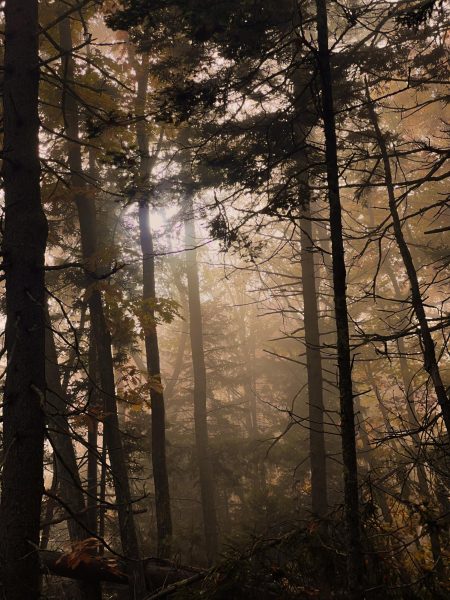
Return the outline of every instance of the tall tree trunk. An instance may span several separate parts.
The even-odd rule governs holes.
[[[389,208],[393,224],[394,234],[407,275],[411,292],[411,301],[414,313],[420,326],[420,336],[424,361],[424,368],[430,375],[441,411],[448,439],[450,439],[450,400],[447,394],[441,375],[436,355],[435,346],[428,323],[416,270],[410,250],[403,234],[402,227],[398,211],[389,156],[384,135],[380,128],[375,108],[370,96],[369,88],[366,82],[366,92],[370,117],[382,158]]]
[[[87,510],[87,523],[90,530],[93,534],[97,534],[99,513],[98,506],[98,478],[99,456],[98,442],[99,424],[99,419],[101,411],[102,398],[99,392],[101,385],[98,375],[98,359],[95,338],[91,329],[89,333],[88,372],[89,378],[87,411],[88,431],[87,462],[87,496],[86,500]],[[96,152],[91,146],[88,153],[89,155],[89,177],[92,182],[98,182],[99,176],[96,159]],[[89,45],[87,49],[89,54]]]
[[[39,79],[38,32],[38,0],[5,0],[5,52],[3,78],[3,175],[5,198],[5,215],[3,249],[6,284],[6,346],[8,363],[4,396],[3,417],[3,440],[4,456],[0,522],[0,592],[9,600],[34,600],[40,597],[40,572],[38,556],[35,550],[39,543],[41,501],[43,490],[43,454],[45,423],[44,407],[45,395],[45,303],[44,258],[47,236],[47,222],[41,206],[40,187],[38,92]]]
[[[169,483],[166,460],[166,433],[164,395],[162,390],[159,348],[154,306],[156,297],[154,246],[151,228],[148,192],[149,181],[153,162],[149,154],[149,139],[144,120],[139,120],[137,126],[137,138],[140,157],[140,177],[139,186],[141,190],[139,201],[139,222],[142,257],[143,297],[143,310],[146,316],[144,326],[147,371],[150,379],[152,463],[155,492],[155,503],[157,527],[157,553],[159,557],[166,557],[170,555],[172,528]],[[135,61],[138,78],[137,85],[136,112],[139,116],[145,114],[145,109],[149,71],[148,67],[149,55],[144,53],[141,64]]]
[[[87,521],[89,529],[92,533],[96,534],[98,525],[97,495],[98,489],[98,426],[101,407],[101,400],[99,392],[100,383],[98,380],[98,362],[94,336],[90,331],[88,367],[88,372],[90,380],[88,392],[87,418],[88,422],[87,473]]]
[[[156,298],[155,285],[155,271],[153,241],[150,229],[149,214],[149,207],[147,203],[140,203],[139,210],[140,236],[143,259],[143,299],[146,314],[152,322],[145,327],[145,343],[148,375],[151,379],[151,387],[150,391],[152,419],[151,423],[152,439],[152,461],[155,490],[155,503],[157,523],[158,551],[158,557],[167,557],[170,553],[172,531],[169,486],[166,458],[165,415],[164,397],[162,390],[158,339],[155,318],[155,312],[152,304]]]
[[[91,537],[94,532],[89,529],[83,490],[79,474],[77,461],[67,417],[68,405],[66,396],[62,387],[56,349],[49,314],[46,308],[47,327],[46,332],[46,380],[47,384],[46,413],[48,421],[48,436],[56,456],[56,469],[61,495],[64,503],[76,517],[69,517],[67,524],[71,542],[81,541]],[[102,597],[100,583],[79,582],[78,586],[84,600],[96,600]]]
[[[324,410],[322,364],[320,345],[319,320],[314,259],[314,244],[312,238],[312,231],[309,188],[306,183],[302,191],[301,246],[302,289],[304,309],[304,322],[308,386],[310,459],[312,507],[313,514],[323,516],[327,513],[328,503],[326,457],[324,429]]]
[[[330,229],[332,249],[333,284],[337,338],[337,353],[339,380],[341,424],[341,434],[344,474],[344,489],[345,515],[348,539],[347,570],[349,593],[351,598],[361,598],[364,574],[364,564],[361,540],[359,508],[357,462],[355,434],[355,423],[352,382],[346,288],[346,269],[344,253],[343,234],[337,154],[337,143],[334,108],[332,76],[328,43],[328,24],[326,0],[316,0],[318,44],[319,45],[318,62],[322,91],[322,114],[324,126],[329,209],[330,213]]]
[[[64,54],[62,58],[63,78],[66,87],[62,105],[68,145],[68,156],[72,187],[76,193],[75,200],[77,207],[80,226],[82,253],[87,271],[86,286],[90,292],[88,299],[92,329],[95,340],[98,362],[98,372],[103,402],[103,429],[110,460],[118,509],[119,525],[123,553],[128,558],[128,572],[130,579],[130,599],[140,598],[145,592],[146,586],[142,565],[140,561],[138,539],[132,509],[132,500],[127,468],[120,430],[115,390],[114,369],[111,346],[111,340],[105,317],[101,293],[96,284],[95,271],[95,254],[97,249],[96,216],[95,202],[85,194],[86,183],[83,174],[81,150],[79,142],[78,103],[70,89],[74,82],[74,63],[72,55],[72,37],[69,19],[63,19],[60,24],[60,41]]]
[[[47,311],[46,348],[46,380],[47,384],[46,411],[48,422],[48,436],[56,458],[56,467],[59,487],[63,501],[75,515],[79,515],[77,519],[69,518],[67,522],[71,541],[81,540],[90,536],[85,534],[87,529],[85,510],[85,504],[75,451],[73,446],[69,424],[67,418],[68,407],[67,400],[61,385],[59,368],[53,334],[51,327],[50,318]]]
[[[218,552],[218,536],[214,481],[209,448],[207,413],[207,385],[203,338],[203,329],[197,256],[193,201],[192,196],[188,195],[186,205],[185,227],[186,245],[186,268],[188,284],[189,323],[194,381],[194,422],[197,456],[199,467],[201,499],[207,558],[209,563],[215,562]]]
[[[294,106],[296,111],[295,126],[296,139],[300,213],[300,239],[301,247],[300,256],[302,275],[303,318],[304,324],[308,387],[310,464],[311,474],[311,497],[313,514],[320,517],[326,514],[328,507],[327,472],[324,426],[323,372],[320,344],[318,301],[316,285],[316,275],[314,261],[314,247],[311,216],[311,197],[308,179],[308,158],[306,148],[306,137],[308,129],[304,126],[304,116],[305,106],[311,110],[314,104],[310,82],[311,74],[301,66],[301,59],[298,55],[298,41],[293,39],[294,62],[299,61],[291,76],[294,88]],[[293,4],[294,11],[293,20],[294,25],[299,26],[299,10],[296,0]]]
[[[106,440],[103,433],[101,459],[99,489],[99,510],[98,533],[100,539],[104,539],[105,533],[105,519],[106,507],[105,503],[106,497],[106,487],[107,465],[107,453]],[[99,554],[103,556],[104,549],[102,545],[99,549]]]

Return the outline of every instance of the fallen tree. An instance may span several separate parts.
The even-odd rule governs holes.
[[[94,555],[85,548],[81,549],[75,548],[71,553],[62,553],[54,551],[39,551],[42,572],[52,575],[86,581],[100,581],[118,584],[127,585],[128,581],[125,562],[119,558],[112,556],[99,557]],[[165,586],[169,586],[181,581],[195,577],[201,577],[204,572],[200,569],[181,565],[165,559],[148,558],[143,561],[145,577],[149,591],[155,591]]]

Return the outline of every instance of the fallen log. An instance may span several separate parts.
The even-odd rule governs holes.
[[[90,582],[102,581],[117,584],[128,585],[125,562],[112,556],[102,557],[96,556],[88,552],[75,551],[70,553],[62,553],[54,551],[39,551],[42,571],[47,574]],[[169,560],[153,558],[148,558],[143,561],[146,580],[149,591],[153,591],[196,576],[201,577],[203,570],[192,567],[182,566]]]
[[[86,553],[81,556],[74,556],[74,553],[62,553],[54,551],[39,551],[42,572],[47,574],[90,582],[95,582],[102,581],[120,584],[128,584],[128,578],[126,574],[119,565],[119,562],[114,559],[93,556]]]

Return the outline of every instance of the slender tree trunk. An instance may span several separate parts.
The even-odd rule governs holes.
[[[147,370],[150,379],[152,463],[155,492],[155,503],[157,527],[157,553],[160,558],[170,556],[172,529],[169,483],[166,460],[166,434],[164,397],[162,389],[158,336],[155,318],[155,306],[156,294],[154,249],[150,221],[149,199],[147,190],[151,173],[152,161],[149,155],[149,139],[145,121],[139,120],[137,126],[137,138],[140,157],[140,186],[142,190],[139,201],[139,222],[142,257],[143,292],[143,310],[145,314],[144,328]],[[136,111],[138,115],[144,115],[148,83],[148,70],[149,56],[144,54],[140,65],[135,62],[138,73]]]
[[[214,481],[209,447],[207,413],[207,385],[203,338],[203,330],[198,267],[197,258],[195,227],[192,196],[188,196],[186,204],[185,230],[186,242],[186,268],[188,284],[189,321],[194,381],[194,420],[196,447],[200,478],[201,499],[207,558],[209,563],[215,562],[218,552],[218,536]]]
[[[188,337],[186,332],[182,331],[179,337],[176,356],[175,357],[172,373],[170,379],[168,379],[164,394],[166,398],[171,399],[183,368],[185,353],[187,342]]]
[[[90,531],[97,535],[99,514],[98,505],[98,477],[99,455],[98,442],[99,422],[102,406],[101,394],[99,392],[101,386],[98,375],[98,358],[94,335],[92,330],[89,331],[89,339],[88,370],[89,377],[87,413],[88,426],[87,469],[87,496],[86,500],[87,510],[87,521]],[[89,150],[89,177],[92,182],[98,182],[99,176],[96,159],[96,151],[91,147]],[[89,45],[87,49],[89,53]]]
[[[74,63],[72,55],[72,37],[69,19],[63,19],[60,24],[60,44],[65,53],[62,59],[63,79],[66,84],[62,106],[68,144],[68,156],[72,187],[76,192],[75,200],[77,207],[80,226],[82,253],[86,265],[87,273],[86,285],[90,292],[88,299],[92,330],[96,346],[98,361],[98,373],[103,400],[103,429],[110,460],[118,509],[119,524],[123,553],[127,557],[130,581],[129,591],[131,600],[138,599],[145,593],[146,587],[142,564],[140,560],[138,539],[132,511],[132,500],[127,468],[119,424],[115,391],[114,370],[111,346],[111,340],[105,317],[101,293],[97,286],[95,275],[95,255],[97,248],[96,215],[95,202],[85,194],[86,183],[83,174],[81,150],[79,142],[78,108],[77,101],[71,92],[70,87],[74,82]]]
[[[107,456],[106,440],[103,433],[102,445],[101,460],[100,472],[99,491],[99,502],[100,506],[99,511],[98,534],[100,539],[104,539],[105,533],[105,515],[106,509],[105,505],[106,495]],[[103,556],[104,549],[102,545],[99,550],[99,554]]]
[[[145,343],[148,373],[151,380],[151,387],[150,391],[152,415],[152,461],[155,490],[155,503],[157,523],[158,551],[158,557],[167,557],[170,553],[172,530],[169,487],[166,459],[165,416],[164,396],[162,390],[158,339],[155,318],[155,312],[152,305],[156,297],[155,286],[155,271],[153,243],[149,219],[149,207],[147,203],[139,205],[140,240],[143,258],[143,298],[146,315],[153,323],[147,325],[145,329]]]
[[[49,314],[46,308],[47,325],[46,332],[46,378],[47,384],[46,413],[48,421],[48,436],[56,456],[56,470],[63,502],[77,518],[68,518],[67,525],[71,542],[81,541],[91,537],[94,532],[90,530],[87,516],[83,490],[79,474],[77,461],[67,417],[68,404],[66,396],[62,387],[56,349]],[[79,582],[78,586],[84,600],[96,600],[102,597],[100,583]]]
[[[325,515],[328,507],[327,476],[324,428],[324,411],[322,365],[320,345],[319,320],[314,259],[314,244],[312,238],[312,231],[309,189],[307,184],[302,191],[301,248],[302,288],[304,311],[304,320],[306,355],[308,383],[309,426],[312,508],[313,513],[319,517]]]
[[[430,330],[424,307],[418,279],[412,256],[402,231],[401,221],[398,212],[390,161],[385,139],[380,128],[374,105],[371,99],[369,89],[366,82],[366,92],[370,117],[382,158],[390,213],[392,218],[394,234],[407,275],[411,292],[411,300],[413,309],[420,326],[420,336],[424,361],[424,368],[429,374],[433,384],[437,399],[441,409],[448,438],[450,435],[450,402],[441,375],[436,355],[435,346]]]
[[[103,420],[103,430],[110,461],[118,510],[119,524],[123,553],[129,560],[129,575],[132,582],[130,586],[130,599],[139,599],[145,591],[145,581],[140,560],[139,547],[136,528],[132,511],[133,506],[127,468],[120,430],[115,393],[115,386],[110,334],[105,319],[101,297],[99,292],[94,292],[89,302],[93,332],[95,337],[99,360],[99,377],[101,384],[104,411]]]
[[[45,399],[45,303],[44,258],[47,236],[47,222],[41,206],[40,186],[38,92],[39,78],[38,34],[38,0],[5,0],[5,52],[3,78],[3,175],[5,199],[5,215],[3,247],[6,287],[6,344],[8,363],[4,396],[3,417],[3,442],[4,456],[0,521],[0,594],[10,600],[34,600],[40,597],[40,572],[38,556],[35,550],[39,543],[41,501],[43,490],[43,452],[45,425],[44,405]]]
[[[304,114],[305,106],[312,108],[313,102],[310,81],[311,75],[298,64],[291,76],[294,89],[294,107],[296,111],[295,126],[296,139],[300,213],[300,238],[301,248],[300,252],[303,310],[308,387],[309,429],[309,437],[312,514],[321,518],[326,514],[328,507],[327,472],[324,424],[323,375],[320,342],[318,302],[314,258],[315,254],[311,217],[311,196],[308,181],[308,157],[305,147],[307,131],[304,125]],[[296,0],[293,4],[293,22],[296,27],[299,23],[299,8]],[[294,36],[293,45],[293,62],[298,61],[298,43]]]
[[[346,268],[344,254],[343,234],[337,154],[337,144],[334,109],[332,76],[328,43],[328,28],[326,0],[316,0],[318,44],[319,45],[318,62],[322,91],[322,113],[324,126],[329,208],[330,212],[330,228],[332,247],[333,282],[337,338],[337,350],[340,397],[341,433],[344,474],[344,490],[345,512],[348,540],[347,571],[350,598],[363,598],[364,563],[361,540],[359,508],[357,462],[355,432],[355,423],[352,382],[346,288]]]
[[[56,495],[58,487],[57,466],[56,456],[54,454],[53,459],[53,468],[52,479],[50,489],[50,496],[48,496],[45,508],[44,519],[40,540],[40,550],[46,550],[50,539],[50,533],[51,527],[50,523],[52,519],[56,505],[56,501],[54,497]]]
[[[74,369],[76,369],[78,358],[79,360],[77,345],[74,345],[70,350],[66,364],[64,369],[64,373],[62,379],[62,386],[64,393],[67,393],[69,382]],[[87,300],[85,296],[82,302],[80,313],[80,317],[78,329],[78,340],[82,336],[85,327],[87,307]]]
[[[46,348],[46,380],[47,384],[46,413],[48,421],[48,437],[51,443],[56,459],[56,465],[59,487],[63,501],[75,515],[80,515],[77,519],[69,518],[67,522],[71,541],[81,540],[90,536],[85,534],[87,529],[85,510],[85,504],[75,451],[72,442],[70,429],[67,418],[68,404],[61,385],[59,368],[53,334],[51,327],[50,318],[47,311]]]
[[[412,429],[411,437],[416,453],[412,448],[411,453],[417,475],[419,493],[422,499],[430,498],[430,485],[426,475],[426,470],[424,465],[420,458],[420,454],[422,447],[422,443],[419,435],[414,429],[418,427],[419,422],[415,408],[413,389],[413,377],[406,356],[406,348],[403,338],[398,338],[397,343],[399,354],[400,369],[405,393],[406,406],[409,424]],[[427,527],[430,538],[433,555],[436,565],[437,574],[442,575],[442,558],[439,528],[433,519],[429,520]],[[390,264],[386,262],[385,268],[393,286],[397,298],[401,298],[401,291]],[[439,492],[438,488],[437,498],[441,505],[444,514],[447,513],[448,507],[445,500],[446,496]],[[371,373],[369,378],[373,381]]]
[[[87,465],[87,521],[89,529],[92,533],[97,533],[98,521],[97,499],[98,485],[98,426],[101,407],[101,400],[99,396],[99,383],[97,375],[98,371],[96,347],[94,337],[91,331],[89,346],[89,360],[88,371],[90,379],[88,404],[87,408],[88,430],[88,446],[87,450],[88,454]]]

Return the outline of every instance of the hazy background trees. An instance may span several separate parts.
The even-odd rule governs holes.
[[[126,0],[120,5],[90,1],[26,3],[6,0],[3,93],[3,263],[5,288],[4,317],[1,482],[1,591],[5,598],[79,598],[148,598],[173,581],[190,580],[165,592],[180,597],[264,597],[444,598],[448,593],[449,480],[448,475],[449,373],[448,348],[448,177],[445,114],[447,80],[445,2],[306,2],[282,1],[206,3],[195,0]]]

